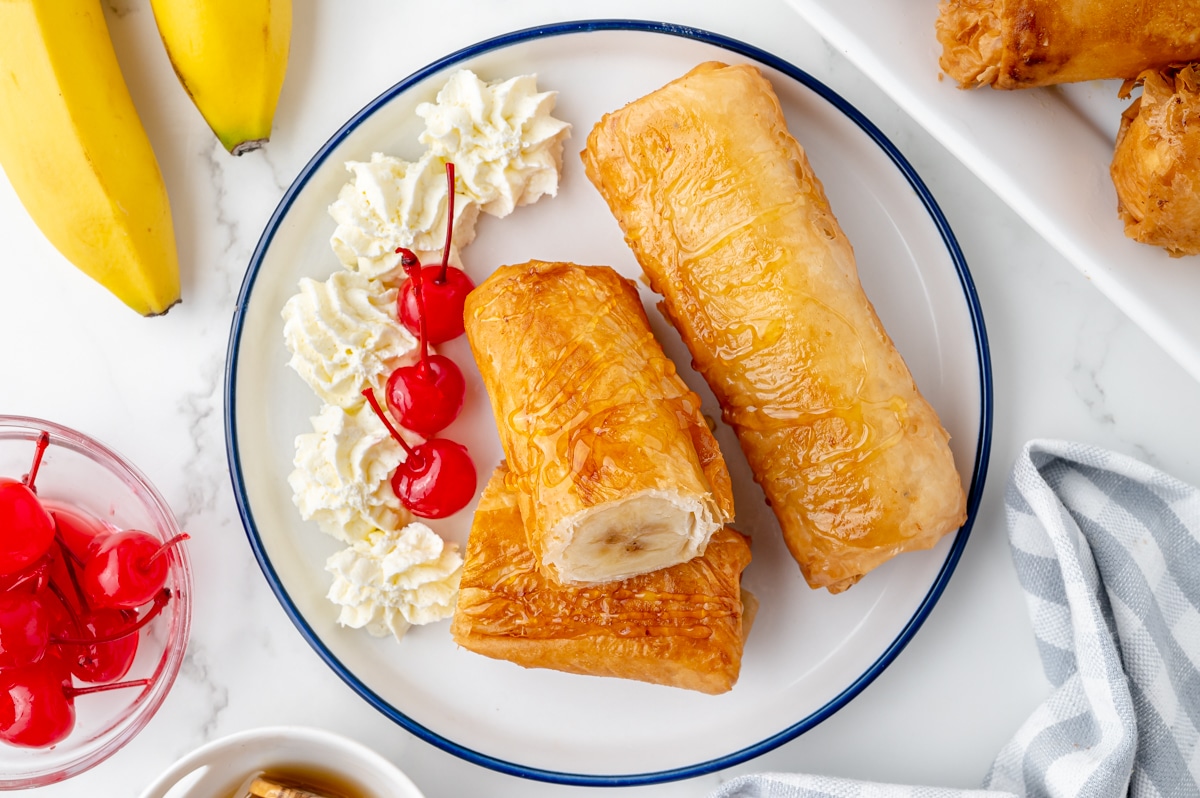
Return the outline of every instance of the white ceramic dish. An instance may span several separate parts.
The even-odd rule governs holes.
[[[315,772],[364,798],[422,798],[421,793],[406,775],[376,751],[356,741],[321,729],[288,726],[251,729],[215,740],[195,750],[175,763],[141,793],[140,798],[240,798],[245,793],[237,788],[259,773],[302,775]]]
[[[1200,314],[1195,313],[1195,298],[1200,295],[1200,258],[1172,259],[1160,249],[1138,244],[1125,237],[1116,211],[1117,199],[1108,172],[1121,113],[1129,103],[1116,97],[1121,81],[1103,81],[1012,92],[958,89],[952,79],[940,76],[938,62],[941,48],[935,37],[936,2],[897,0],[787,0],[797,12],[993,190],[1189,372],[1200,380]]]
[[[604,202],[586,180],[577,154],[590,127],[606,112],[648,92],[706,60],[758,61],[774,83],[795,134],[801,139],[859,256],[863,282],[923,390],[950,429],[973,520],[985,477],[991,426],[990,370],[982,318],[965,264],[933,200],[893,147],[852,107],[801,71],[759,50],[707,33],[650,23],[584,22],[510,34],[449,56],[399,83],[348,122],[315,157],[289,190],[265,232],[248,272],[231,335],[226,411],[229,454],[237,498],[253,548],[271,585],[303,634],[337,673],[370,703],[420,737],[473,762],[529,778],[577,784],[634,784],[699,775],[753,757],[805,731],[841,707],[886,667],[920,625],[953,571],[971,523],[931,551],[901,557],[839,597],[809,590],[790,558],[729,428],[716,432],[734,476],[738,527],[754,536],[754,558],[744,582],[762,604],[745,652],[741,680],[731,693],[715,697],[637,683],[523,669],[456,649],[445,623],[414,629],[400,644],[336,626],[322,563],[338,544],[298,518],[287,482],[296,434],[306,431],[319,402],[288,367],[279,311],[303,275],[322,279],[339,267],[327,243],[335,225],[325,211],[345,179],[344,160],[365,158],[377,150],[413,159],[420,152],[415,104],[431,99],[453,69],[469,67],[488,80],[536,71],[540,88],[560,91],[556,115],[574,124],[559,196],[519,210],[506,220],[482,219],[477,240],[464,253],[465,266],[477,283],[496,265],[536,258],[610,264],[631,277],[640,272]],[[501,459],[493,420],[466,343],[460,338],[441,349],[462,365],[469,384],[464,414],[443,434],[468,444],[482,476]],[[673,330],[651,309],[655,330],[712,417],[720,413]],[[465,542],[473,506],[433,526],[452,541]]]

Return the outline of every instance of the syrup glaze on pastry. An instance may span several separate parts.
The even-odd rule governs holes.
[[[802,148],[790,134],[771,84],[753,67],[710,63],[605,117],[593,128],[582,156],[588,176],[607,201],[654,290],[663,295],[662,308],[688,345],[695,366],[711,387],[781,525],[786,542],[810,585],[839,592],[897,553],[930,547],[965,521],[965,496],[943,426],[918,389],[859,284],[854,256]]]
[[[685,562],[703,552],[710,536],[734,516],[730,480],[723,458],[701,413],[699,398],[688,389],[653,336],[635,285],[607,267],[533,261],[499,268],[468,297],[465,315],[467,335],[490,399],[532,552],[550,577],[564,583],[603,583]]]
[[[507,485],[505,465],[500,465],[484,489],[473,521],[451,633],[458,644],[471,651],[531,668],[548,668],[572,673],[626,678],[711,693],[728,692],[738,677],[747,623],[739,576],[750,560],[749,540],[726,526],[714,533],[704,554],[684,564],[600,586],[563,586],[544,576],[528,546],[516,495]]]

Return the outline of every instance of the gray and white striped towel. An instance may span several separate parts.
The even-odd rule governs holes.
[[[711,798],[993,798],[1001,796],[1179,798],[1200,794],[1200,491],[1129,457],[1089,446],[1052,439],[1028,442],[1014,466],[1006,495],[1006,512],[1015,566],[1026,595],[1046,675],[1056,688],[999,753],[981,791],[879,784],[809,775],[772,773],[735,777],[716,791]]]

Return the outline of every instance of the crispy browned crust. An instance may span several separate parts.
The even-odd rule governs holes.
[[[714,694],[729,691],[738,678],[743,646],[743,604],[740,591],[740,574],[750,561],[749,540],[727,527],[714,534],[703,556],[668,569],[601,586],[564,587],[542,575],[528,547],[515,494],[505,486],[505,467],[501,465],[484,488],[470,533],[457,606],[450,630],[456,642],[470,651],[530,668],[545,668],[586,675],[626,678]]]
[[[790,134],[771,84],[753,67],[709,63],[603,119],[593,128],[582,156],[588,176],[607,201],[668,316],[689,348],[695,365],[714,392],[780,522],[788,546],[810,585],[839,592],[897,553],[930,547],[965,521],[965,497],[942,426],[915,384],[860,286],[852,250],[800,145]]]
[[[1200,66],[1194,65],[1146,71],[1138,79],[1144,91],[1123,114],[1110,171],[1118,197],[1118,212],[1123,221],[1126,235],[1135,240],[1163,248],[1173,257],[1200,254]]]
[[[490,399],[532,550],[549,575],[564,581],[574,581],[546,563],[561,521],[648,490],[703,505],[711,519],[710,533],[733,518],[732,488],[725,462],[701,412],[699,398],[687,387],[653,335],[635,286],[609,267],[533,261],[499,268],[469,295],[465,312],[467,336]]]
[[[941,0],[936,25],[937,38],[943,47],[939,66],[965,89],[986,85],[999,89],[1016,89],[1096,79],[1133,78],[1144,70],[1200,59],[1200,4],[1193,0],[1090,0],[1086,2],[1065,2],[1061,0]]]

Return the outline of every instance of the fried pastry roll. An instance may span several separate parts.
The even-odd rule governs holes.
[[[935,29],[943,50],[939,62],[942,70],[966,89],[987,85],[1000,89],[1016,89],[1096,79],[1133,78],[1146,69],[1164,67],[1172,63],[1200,59],[1200,3],[1191,0],[977,0],[941,0]]]
[[[1118,211],[1124,223],[1126,235],[1135,240],[1164,248],[1173,257],[1200,254],[1200,65],[1189,65],[1145,72],[1137,79],[1144,91],[1123,114],[1110,170],[1118,198]]]
[[[599,586],[562,586],[542,574],[527,543],[517,496],[507,485],[503,463],[484,489],[472,524],[451,632],[455,641],[470,651],[530,668],[546,668],[580,674],[632,679],[715,694],[730,690],[738,678],[747,620],[740,590],[740,575],[750,561],[749,540],[726,526],[716,532],[701,556],[666,569]]]
[[[533,261],[499,268],[469,295],[464,315],[468,339],[488,392],[533,554],[551,577],[565,583],[602,583],[682,563],[702,553],[711,535],[733,517],[732,491],[726,465],[701,412],[699,398],[688,389],[652,334],[635,286],[609,267]]]
[[[708,63],[603,119],[593,128],[582,156],[589,177],[607,201],[654,290],[663,295],[662,308],[689,348],[695,365],[717,397],[782,528],[785,540],[810,585],[840,592],[896,553],[930,547],[965,521],[965,495],[940,420],[922,395],[860,286],[853,252],[800,145],[790,134],[771,84],[753,67]]]

